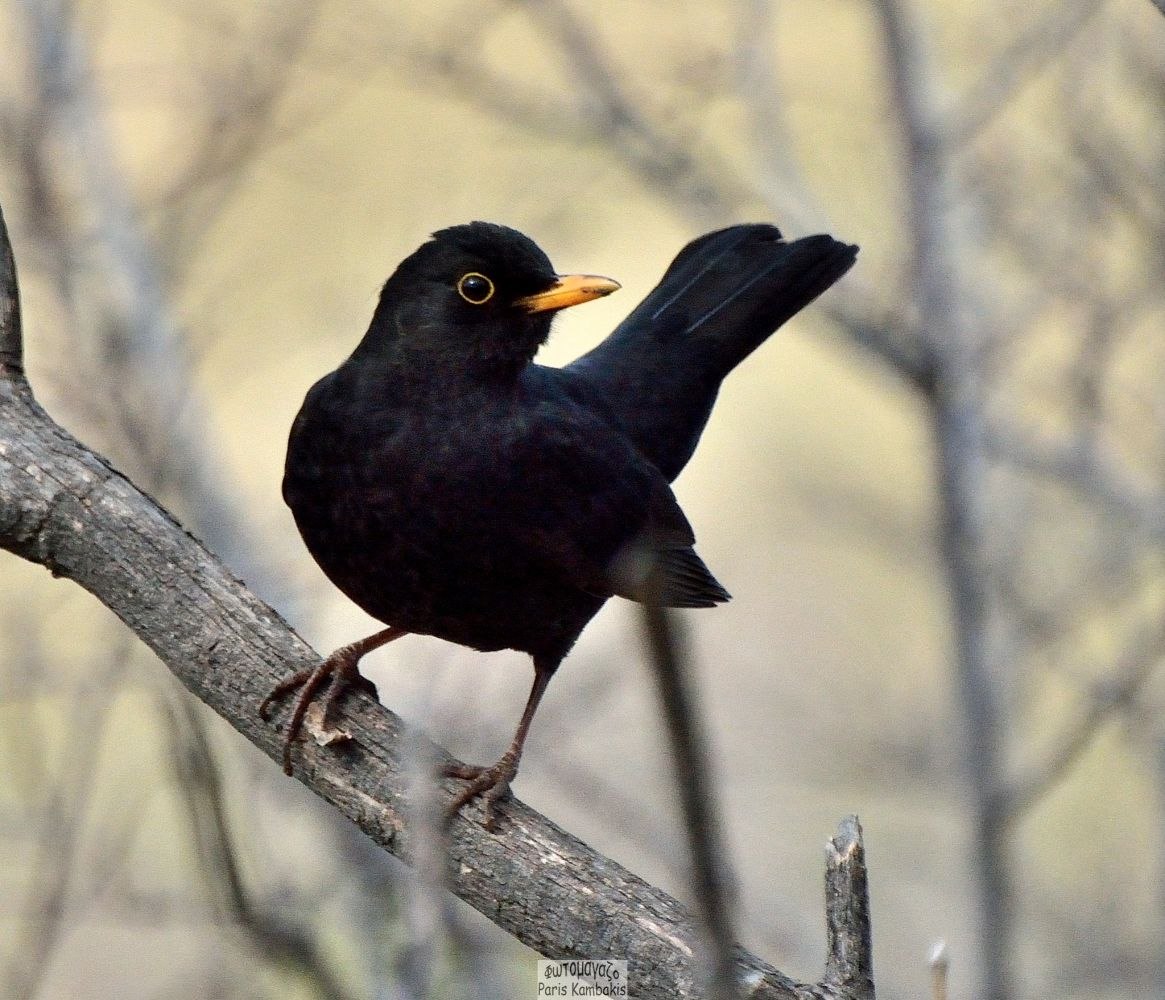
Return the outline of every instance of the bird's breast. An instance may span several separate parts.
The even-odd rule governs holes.
[[[479,648],[544,648],[580,627],[603,602],[579,591],[532,541],[547,526],[535,523],[540,510],[525,491],[546,487],[530,480],[529,467],[542,467],[530,414],[502,400],[459,400],[433,408],[370,407],[345,415],[327,407],[300,417],[290,438],[283,493],[309,550],[329,578],[355,602],[379,619],[412,631],[429,633]]]

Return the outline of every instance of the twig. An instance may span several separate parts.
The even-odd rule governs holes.
[[[650,602],[642,609],[652,657],[655,677],[675,769],[675,781],[689,843],[692,866],[692,881],[706,935],[707,992],[711,1000],[731,1000],[739,996],[735,976],[733,914],[735,888],[713,799],[713,788],[706,746],[688,688],[687,668],[675,627],[667,609]]]
[[[863,1000],[874,1000],[871,915],[869,907],[868,882],[861,828],[856,815],[842,820],[836,836],[828,843],[825,882],[827,929],[827,961],[824,982],[833,985],[839,993]]]
[[[188,694],[169,684],[159,694],[159,707],[169,717],[166,733],[180,791],[188,811],[189,823],[208,886],[227,915],[251,943],[260,959],[288,964],[313,985],[316,995],[327,1000],[344,1000],[350,993],[331,972],[314,939],[256,906],[244,883],[227,814],[218,767],[202,724],[192,707]]]
[[[1109,515],[1124,521],[1158,543],[1165,542],[1165,495],[1148,481],[1142,481],[1093,436],[1056,436],[1042,435],[1019,424],[996,418],[988,428],[985,445],[993,457],[1025,471],[1066,485],[1101,508]]]
[[[86,684],[78,691],[62,729],[71,737],[58,780],[44,782],[45,804],[30,820],[38,847],[32,866],[31,892],[20,916],[20,930],[11,935],[13,966],[6,978],[5,995],[17,1000],[36,998],[51,966],[53,953],[66,934],[65,921],[68,897],[77,870],[78,842],[96,783],[100,741],[109,706],[118,690],[117,680],[123,669],[128,635],[105,651],[101,661],[88,664]]]
[[[948,993],[949,959],[947,947],[945,941],[940,940],[933,947],[928,963],[931,971],[932,1000],[947,1000]]]
[[[164,259],[191,258],[237,188],[249,177],[247,166],[272,149],[317,124],[317,115],[298,114],[293,124],[279,120],[277,116],[320,11],[317,5],[286,2],[266,8],[257,26],[249,28],[251,43],[242,47],[242,54],[227,69],[217,68],[214,77],[202,86],[209,112],[180,176],[163,193],[157,204],[165,213]],[[225,35],[238,33],[238,24],[223,23],[218,29]],[[205,18],[209,13],[199,8],[196,17]]]
[[[0,228],[5,236],[0,242],[0,377],[6,373],[18,376],[23,373],[23,348],[22,325],[18,283],[14,255],[7,233],[6,223],[0,208]]]
[[[1156,618],[1128,643],[1111,668],[1113,675],[1095,683],[1087,695],[1087,704],[1077,717],[1066,724],[1039,761],[1027,766],[1023,772],[997,791],[999,801],[996,808],[1005,821],[1013,823],[1023,817],[1031,808],[1079,758],[1090,745],[1101,726],[1111,718],[1113,713],[1133,700],[1147,682],[1165,654],[1165,623]]]
[[[1006,831],[994,797],[1001,771],[1002,719],[992,669],[994,660],[988,644],[990,612],[986,564],[986,473],[982,350],[966,320],[969,304],[961,279],[961,255],[950,216],[953,201],[947,189],[948,150],[939,115],[929,53],[908,6],[901,0],[877,0],[875,5],[889,69],[893,107],[903,138],[912,239],[912,269],[920,326],[934,352],[936,371],[930,403],[937,452],[941,547],[952,607],[956,679],[965,723],[965,757],[972,802],[973,851],[984,995],[989,1000],[1009,1000],[1012,994],[1010,961],[1014,902],[1006,851]],[[991,321],[979,315],[975,325],[987,332]]]
[[[527,6],[533,16],[557,38],[561,52],[569,61],[577,82],[597,103],[607,138],[644,179],[657,189],[682,191],[684,202],[702,224],[712,224],[726,217],[733,205],[739,206],[746,196],[742,190],[729,192],[731,172],[724,163],[710,170],[690,150],[690,144],[677,141],[673,135],[657,126],[651,115],[640,110],[644,100],[629,93],[624,85],[625,75],[619,72],[596,39],[594,31],[561,0],[527,0]]]
[[[1021,87],[1058,56],[1093,16],[1099,13],[1103,5],[1092,0],[1077,0],[1073,3],[1055,5],[1040,17],[991,62],[982,76],[959,103],[959,120],[949,129],[948,140],[955,149],[968,145],[1015,96]]]

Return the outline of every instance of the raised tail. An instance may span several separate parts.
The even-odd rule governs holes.
[[[672,480],[689,460],[709,415],[722,379],[780,326],[827,289],[852,267],[859,249],[821,234],[786,243],[773,225],[756,224],[736,226],[710,233],[689,243],[669,267],[659,284],[601,345],[565,368],[569,375],[600,396],[638,449]]]

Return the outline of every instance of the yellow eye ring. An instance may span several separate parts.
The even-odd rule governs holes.
[[[456,288],[459,295],[466,301],[474,305],[482,305],[491,299],[495,292],[494,283],[486,276],[477,272],[469,272],[458,280]]]

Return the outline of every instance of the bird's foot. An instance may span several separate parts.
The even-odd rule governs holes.
[[[492,766],[486,767],[455,762],[446,765],[441,773],[445,776],[469,781],[468,785],[455,796],[446,810],[446,822],[451,821],[466,804],[477,798],[482,798],[484,816],[483,825],[491,832],[495,831],[497,820],[495,804],[509,793],[510,785],[518,770],[518,759],[508,752]]]
[[[282,763],[285,774],[292,775],[292,745],[304,725],[320,746],[351,739],[351,734],[346,730],[331,726],[327,720],[332,708],[349,689],[356,687],[377,698],[376,686],[358,672],[357,665],[364,650],[356,643],[337,650],[315,667],[299,671],[277,684],[261,702],[258,710],[262,719],[267,720],[274,702],[295,691],[299,691],[284,737]],[[322,700],[316,703],[316,696],[320,688],[330,677],[330,683]]]

